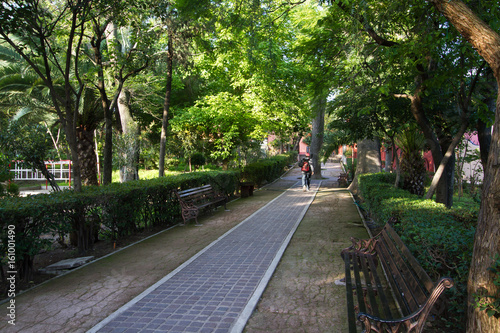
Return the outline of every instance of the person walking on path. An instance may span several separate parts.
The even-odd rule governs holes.
[[[310,191],[310,181],[311,177],[314,173],[314,168],[310,160],[311,156],[308,155],[310,154],[306,154],[306,155],[298,164],[301,169],[302,175],[302,187],[304,192],[306,191]]]

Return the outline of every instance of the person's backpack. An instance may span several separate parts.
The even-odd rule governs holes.
[[[301,171],[305,172],[309,172],[310,170],[310,168],[309,161],[304,161],[301,167]]]

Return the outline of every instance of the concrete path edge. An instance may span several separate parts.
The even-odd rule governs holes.
[[[87,333],[95,333],[121,314],[129,309],[147,295],[174,276],[180,271],[236,229],[243,225],[254,216],[270,205],[287,192],[284,192],[262,207],[233,228],[228,231],[170,273],[117,310],[112,314],[87,331]],[[296,229],[305,215],[310,205],[316,196],[317,189],[314,194],[299,216],[295,225],[292,229],[287,237],[283,242],[280,249],[274,259],[244,310],[232,328],[231,333],[237,333],[242,332],[255,307],[280,260]],[[290,188],[294,188],[295,184]],[[322,184],[320,183],[318,187]]]
[[[273,261],[269,267],[248,303],[242,312],[242,313],[232,328],[230,333],[241,333],[257,305],[263,293],[282,257],[285,251],[300,223],[304,217],[311,204],[314,200],[318,191],[321,186],[321,182],[320,180],[318,187],[314,194],[311,198],[298,217],[295,224],[283,242]]]

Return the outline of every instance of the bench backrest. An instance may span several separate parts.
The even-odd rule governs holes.
[[[381,233],[377,236],[378,240],[376,250],[385,272],[400,306],[404,317],[423,306],[430,294],[434,286],[433,282],[408,249],[401,239],[390,225],[386,224]]]
[[[179,191],[177,193],[180,199],[190,202],[203,202],[201,201],[209,200],[214,197],[215,193],[214,190],[210,184],[199,187],[188,189],[187,190]]]

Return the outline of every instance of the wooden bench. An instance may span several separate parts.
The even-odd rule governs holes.
[[[338,182],[338,186],[341,187],[346,187],[348,186],[350,182],[348,178],[348,173],[341,173],[338,178],[337,180]]]
[[[195,219],[197,227],[200,225],[197,220],[200,210],[209,207],[215,207],[213,208],[223,205],[226,210],[227,195],[216,193],[211,184],[182,191],[175,191],[180,203],[182,216],[185,225],[188,220]]]
[[[387,223],[379,234],[371,239],[363,240],[351,238],[352,246],[343,250],[341,255],[345,262],[345,278],[348,309],[349,332],[353,333],[357,332],[355,315],[357,311],[357,320],[364,325],[364,332],[422,332],[429,313],[440,296],[446,288],[451,288],[455,282],[449,278],[442,278],[435,284],[413,256],[389,223]]]

